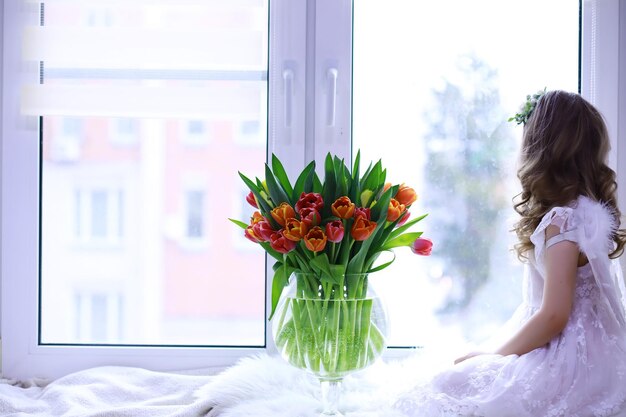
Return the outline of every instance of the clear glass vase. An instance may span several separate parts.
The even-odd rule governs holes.
[[[343,416],[339,411],[339,402],[342,379],[348,374],[365,368],[381,356],[386,346],[387,336],[387,315],[382,303],[371,287],[367,274],[347,274],[341,277],[343,282],[331,282],[318,275],[297,272],[292,275],[290,283],[284,290],[272,321],[272,329],[275,343],[283,358],[296,367],[307,370],[317,376],[321,383],[322,400],[324,409],[321,416]]]

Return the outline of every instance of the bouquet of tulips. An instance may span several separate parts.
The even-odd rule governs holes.
[[[283,348],[292,345],[290,363],[312,362],[313,356],[320,366],[337,371],[357,365],[339,362],[336,355],[325,362],[319,340],[343,341],[355,349],[355,324],[357,311],[347,311],[354,307],[362,314],[368,314],[362,305],[333,309],[333,301],[363,299],[367,291],[369,273],[379,271],[391,264],[395,258],[376,266],[378,256],[397,247],[408,246],[417,254],[429,255],[432,245],[430,240],[421,238],[421,232],[408,232],[409,228],[423,219],[426,214],[410,220],[409,208],[417,200],[417,194],[410,186],[386,184],[386,171],[379,160],[360,175],[360,156],[358,152],[351,172],[342,160],[328,154],[325,160],[325,175],[323,183],[316,174],[314,161],[306,166],[292,186],[279,159],[273,155],[271,165],[265,164],[265,180],[252,180],[240,173],[241,177],[250,190],[246,200],[257,209],[248,223],[230,219],[244,229],[244,236],[259,245],[275,259],[270,319],[274,315],[283,290],[292,275],[297,279],[297,296],[310,301],[317,300],[322,302],[302,306],[300,316],[291,319],[292,331],[283,331],[283,339],[276,340],[277,346]],[[382,349],[382,341],[377,339],[369,326],[363,343],[374,343],[373,349]],[[306,335],[307,331],[315,333],[307,339],[309,348],[302,349],[303,340],[293,340],[292,335]],[[351,334],[344,337],[342,328]],[[331,326],[328,322],[336,322],[337,326]],[[330,350],[339,351],[337,345]],[[365,347],[365,361],[368,355]]]

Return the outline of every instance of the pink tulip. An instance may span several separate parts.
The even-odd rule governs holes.
[[[424,256],[427,256],[431,254],[433,244],[431,240],[426,238],[417,238],[411,246],[411,250],[416,254]]]
[[[328,222],[325,227],[326,234],[328,241],[335,243],[339,242],[343,239],[344,235],[344,227],[342,221],[338,220]]]

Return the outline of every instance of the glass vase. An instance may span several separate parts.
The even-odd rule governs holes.
[[[309,371],[320,380],[323,406],[322,416],[342,416],[339,410],[339,403],[342,379],[348,374],[365,368],[381,356],[386,346],[387,334],[387,316],[383,304],[371,287],[367,274],[347,274],[341,277],[340,283],[335,279],[331,282],[316,274],[294,273],[282,295],[272,321],[272,329],[275,343],[283,358],[294,366]]]

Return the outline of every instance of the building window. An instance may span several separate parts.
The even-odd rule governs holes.
[[[51,143],[50,154],[50,159],[55,162],[64,163],[77,162],[81,156],[81,148],[83,140],[83,120],[78,118],[70,117],[58,118],[57,134]]]
[[[201,239],[205,237],[205,195],[204,191],[198,190],[191,190],[186,192],[185,196],[186,202],[186,239]]]
[[[242,145],[251,146],[264,146],[265,130],[265,124],[263,124],[258,120],[244,120],[235,125],[235,142]]]
[[[183,144],[190,146],[203,146],[209,143],[210,129],[209,130],[210,125],[207,121],[201,120],[188,120],[181,122],[181,140]]]
[[[111,120],[112,128],[110,131],[110,139],[113,144],[118,145],[133,145],[137,143],[139,130],[139,123],[137,119],[129,118],[116,118]]]
[[[74,222],[75,236],[78,241],[82,243],[93,244],[116,244],[120,242],[124,233],[124,194],[122,190],[116,189],[96,188],[94,189],[77,189],[74,194],[75,218]]]
[[[118,293],[96,292],[78,292],[75,296],[75,339],[81,343],[99,343],[110,344],[118,342],[122,337],[123,309],[122,296]]]

